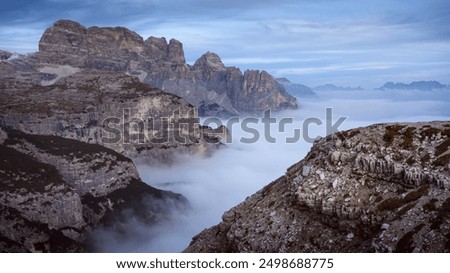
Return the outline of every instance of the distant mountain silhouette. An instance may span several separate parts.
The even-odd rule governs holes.
[[[327,84],[318,86],[312,88],[313,90],[318,92],[325,91],[359,91],[364,89],[360,87],[346,87],[338,86],[331,84]]]
[[[284,86],[284,87],[289,94],[299,97],[304,97],[302,98],[309,97],[317,97],[317,94],[309,87],[305,85],[291,82],[286,78],[276,78],[276,81]]]
[[[378,88],[378,90],[386,90],[390,89],[405,90],[416,90],[427,91],[437,89],[441,89],[450,88],[450,86],[442,84],[437,81],[414,81],[408,84],[402,83],[397,83],[389,82],[385,83],[382,87]]]

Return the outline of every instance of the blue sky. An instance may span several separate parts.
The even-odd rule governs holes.
[[[108,1],[78,0],[42,0],[32,1],[16,0],[2,3],[0,14],[0,49],[24,53],[36,51],[39,39],[44,30],[57,20],[63,18],[77,21],[86,26],[125,26],[135,31],[145,38],[152,36],[161,36],[178,39],[183,43],[187,61],[192,63],[206,51],[218,52],[226,66],[236,66],[242,69],[263,69],[278,77],[288,77],[291,81],[313,86],[328,83],[346,86],[380,87],[386,81],[436,80],[450,85],[450,0],[380,0],[376,1],[310,0],[232,0],[222,1],[200,0],[112,0]]]

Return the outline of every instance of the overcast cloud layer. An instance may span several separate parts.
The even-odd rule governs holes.
[[[393,0],[362,1],[324,0],[251,0],[241,1],[235,0],[221,1],[199,0],[116,0],[108,1],[78,0],[40,0],[34,1],[16,0],[2,3],[0,14],[0,48],[21,53],[36,51],[38,41],[43,31],[55,21],[62,18],[75,20],[87,26],[125,26],[135,31],[146,38],[152,35],[178,39],[183,42],[187,59],[191,63],[207,50],[220,54],[226,66],[237,66],[241,68],[265,69],[276,76],[285,76],[293,81],[312,86],[328,83],[347,86],[379,87],[387,81],[437,80],[447,84],[450,77],[450,0],[411,0],[407,1]]]

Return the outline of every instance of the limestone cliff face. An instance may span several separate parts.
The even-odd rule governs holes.
[[[329,136],[318,141],[304,159],[287,170],[286,174],[223,215],[221,223],[197,235],[185,251],[192,252],[372,252],[450,252],[450,122],[431,122],[427,123],[384,124],[355,129]]]
[[[97,143],[121,153],[134,159],[144,159],[153,163],[170,163],[173,159],[175,153],[207,154],[217,146],[217,142],[209,144],[202,141],[204,135],[198,124],[198,117],[193,107],[181,98],[141,83],[135,78],[121,73],[96,71],[83,71],[63,77],[50,85],[44,86],[35,83],[29,78],[5,78],[0,81],[0,92],[4,98],[0,103],[0,122],[2,126],[20,130],[28,133],[46,135],[55,135],[90,143]],[[182,122],[190,123],[190,127],[182,126],[178,127],[173,125]]]
[[[246,111],[243,109],[255,109],[259,112],[269,109],[276,111],[287,109],[292,109],[295,103],[295,99],[286,100],[286,96],[292,98],[285,90],[283,86],[276,81],[272,76],[265,71],[249,70],[244,73],[243,78],[242,92],[238,92],[233,96],[237,102],[237,108]],[[278,92],[274,94],[269,91],[272,90],[277,90]]]
[[[33,135],[10,129],[0,129],[0,159],[2,163],[0,167],[0,252],[21,251],[61,252],[84,251],[85,241],[85,232],[100,225],[121,226],[127,222],[124,213],[137,217],[147,224],[152,224],[167,216],[172,208],[164,205],[168,202],[181,207],[187,203],[182,196],[153,188],[142,182],[132,161],[123,155],[96,144],[89,144],[55,136]]]
[[[209,52],[204,55],[192,66],[186,64],[182,44],[173,38],[169,42],[164,38],[151,37],[144,41],[139,35],[125,28],[93,27],[87,28],[75,22],[64,20],[60,20],[45,31],[39,42],[38,63],[47,64],[67,65],[72,67],[94,69],[106,71],[121,71],[138,77],[142,81],[184,98],[192,104],[200,108],[201,113],[209,115],[219,114],[224,115],[235,115],[241,113],[260,113],[269,108],[273,110],[297,108],[296,99],[286,93],[283,86],[277,83],[267,72],[253,71],[248,71],[243,74],[239,69],[231,67],[225,67],[217,55]]]
[[[46,62],[58,64],[72,65],[77,67],[104,68],[105,70],[120,71],[125,70],[129,61],[136,60],[137,55],[132,53],[137,53],[142,52],[144,43],[142,37],[124,28],[103,28],[93,27],[88,29],[78,23],[71,21],[59,20],[53,26],[45,31],[39,43],[39,58]]]

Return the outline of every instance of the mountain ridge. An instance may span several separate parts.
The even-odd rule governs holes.
[[[337,86],[333,84],[326,84],[324,85],[320,85],[312,88],[312,90],[321,92],[322,91],[360,91],[364,89],[360,87],[347,87]]]
[[[407,84],[399,82],[395,83],[393,82],[389,82],[385,83],[382,87],[376,88],[379,90],[395,89],[400,90],[412,90],[429,91],[437,89],[446,89],[450,87],[447,85],[441,84],[440,82],[436,81],[414,81],[408,84]]]
[[[216,129],[199,125],[199,119],[193,106],[180,97],[141,82],[135,77],[119,72],[79,69],[66,65],[48,65],[37,67],[32,66],[37,56],[0,60],[0,158],[0,252],[84,252],[96,248],[90,244],[95,238],[87,238],[91,231],[100,228],[121,233],[136,220],[148,227],[170,218],[174,210],[187,208],[187,200],[181,195],[157,189],[143,182],[139,176],[134,162],[168,165],[174,162],[180,153],[207,156],[224,145],[220,144],[221,132],[227,132],[223,126]],[[189,123],[190,128],[178,128],[174,123]],[[164,120],[172,122],[173,126],[165,125]]]
[[[317,97],[317,94],[309,87],[305,85],[297,83],[293,83],[286,78],[277,78],[276,80],[280,83],[285,87],[286,91],[295,96],[297,96],[301,98],[310,98]]]
[[[138,78],[143,82],[148,83],[165,91],[182,97],[195,106],[214,104],[220,106],[220,112],[230,115],[238,115],[242,113],[262,113],[265,109],[279,110],[297,108],[296,100],[285,91],[267,71],[248,70],[243,73],[237,68],[224,66],[217,54],[208,52],[199,58],[193,66],[186,64],[182,43],[172,38],[169,42],[164,38],[149,37],[146,41],[136,33],[122,27],[94,27],[87,28],[76,22],[68,20],[59,20],[51,27],[46,29],[39,42],[39,49],[37,56],[38,62],[60,65],[68,65],[79,68],[125,72]],[[216,113],[199,109],[202,113],[212,115]],[[211,59],[215,61],[201,61]]]

